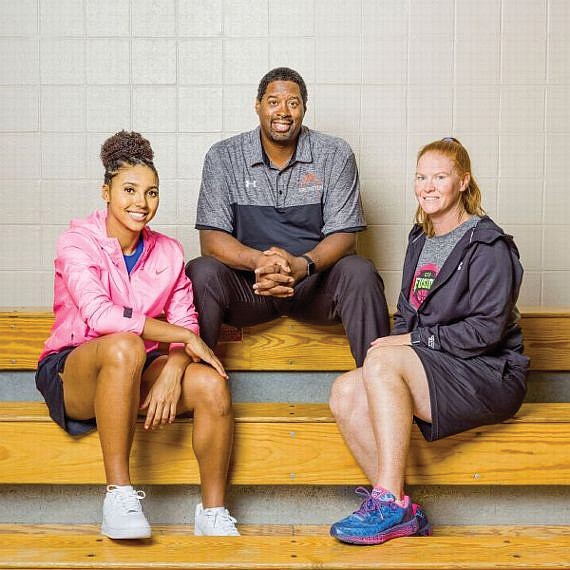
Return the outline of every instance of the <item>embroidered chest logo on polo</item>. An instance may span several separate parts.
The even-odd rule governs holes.
[[[307,172],[301,179],[299,184],[299,188],[304,188],[322,185],[322,182],[314,172]]]
[[[256,180],[251,180],[245,179],[245,185],[246,189],[254,188],[255,190],[256,186]]]

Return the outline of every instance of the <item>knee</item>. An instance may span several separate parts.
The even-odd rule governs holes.
[[[337,378],[332,385],[329,400],[329,406],[331,411],[337,422],[342,422],[350,411],[353,395],[354,385],[349,380],[348,374],[344,374]]]
[[[206,284],[210,283],[212,279],[216,279],[219,275],[225,273],[229,268],[224,264],[212,257],[206,256],[201,256],[188,262],[185,267],[185,271],[188,278],[192,281],[193,285]]]
[[[109,342],[104,344],[103,365],[108,365],[119,368],[127,372],[142,370],[146,357],[146,352],[144,342],[139,336],[132,333],[117,333],[108,338]]]
[[[198,367],[189,366],[186,370],[186,379],[189,383],[190,387],[189,391],[194,402],[194,409],[198,408],[211,414],[221,417],[231,415],[232,411],[231,393],[228,381],[220,376],[215,370],[207,366],[203,365]]]
[[[369,260],[363,257],[356,255],[349,255],[339,260],[335,265],[335,269],[340,272],[342,279],[349,283],[351,287],[356,287],[360,290],[380,287],[383,291],[383,282],[374,264]]]
[[[395,368],[395,349],[398,347],[388,346],[383,347],[381,346],[369,350],[365,359],[363,366],[363,377],[365,385],[378,380],[376,379],[391,376]]]

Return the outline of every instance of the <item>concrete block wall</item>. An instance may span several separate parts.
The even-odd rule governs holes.
[[[426,142],[449,134],[459,137],[471,152],[475,172],[483,189],[485,208],[518,240],[526,272],[521,304],[570,306],[570,251],[565,246],[570,208],[566,195],[566,164],[570,146],[570,2],[562,0],[178,0],[2,0],[0,25],[0,199],[4,215],[0,218],[0,280],[0,306],[50,306],[52,299],[52,264],[55,240],[72,217],[82,216],[102,204],[99,195],[102,173],[97,154],[103,139],[121,128],[139,130],[152,141],[161,178],[162,203],[154,227],[180,238],[189,258],[198,254],[198,238],[193,226],[203,155],[211,143],[258,124],[253,107],[258,80],[271,66],[288,65],[301,72],[309,85],[307,125],[347,138],[357,155],[369,228],[359,241],[360,251],[373,259],[385,278],[390,304],[395,304],[406,237],[415,207],[411,188],[416,152]]]

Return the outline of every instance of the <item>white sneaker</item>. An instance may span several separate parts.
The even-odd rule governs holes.
[[[194,535],[199,536],[241,536],[235,525],[236,519],[231,516],[228,510],[224,507],[217,507],[204,509],[201,502],[196,506],[195,515]]]
[[[101,534],[113,539],[139,539],[151,537],[151,528],[142,510],[140,501],[146,497],[144,491],[135,491],[132,487],[120,488],[114,485],[108,485],[103,507],[103,520],[101,528]]]

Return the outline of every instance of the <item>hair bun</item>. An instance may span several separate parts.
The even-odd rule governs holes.
[[[123,162],[131,164],[138,162],[149,164],[153,164],[153,152],[149,141],[137,132],[130,132],[123,130],[110,137],[102,144],[100,156],[102,163],[106,170],[111,169],[118,163]]]

